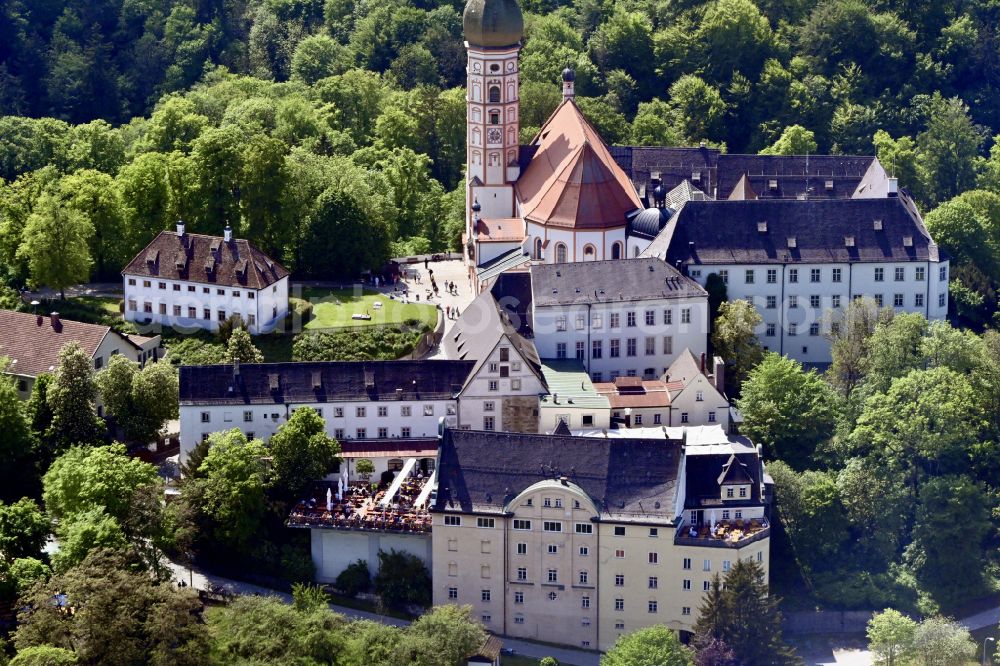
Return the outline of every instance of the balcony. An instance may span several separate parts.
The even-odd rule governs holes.
[[[714,528],[709,524],[693,525],[682,524],[675,533],[674,544],[691,546],[721,548],[741,548],[769,537],[770,533],[770,525],[766,519],[753,519],[749,520],[734,520],[716,521]]]
[[[324,484],[317,485],[307,498],[300,500],[291,511],[286,523],[286,527],[334,529],[357,531],[385,531],[403,533],[429,533],[431,529],[431,518],[427,508],[431,480],[406,477],[391,486],[382,485],[373,489],[369,483],[351,483],[343,490],[341,499],[336,499],[337,488]]]

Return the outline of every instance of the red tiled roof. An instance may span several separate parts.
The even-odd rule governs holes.
[[[481,219],[477,226],[477,240],[488,242],[492,241],[499,242],[523,241],[524,237],[524,226],[521,218],[495,218],[493,219]]]
[[[643,380],[639,378],[627,378],[617,377],[614,382],[595,383],[594,387],[598,394],[606,396],[612,409],[667,407],[671,404],[671,391],[682,386],[675,386],[676,382],[670,383],[659,380]]]
[[[288,271],[246,240],[237,238],[226,244],[222,237],[185,233],[182,237],[172,231],[162,231],[121,271],[125,275],[187,281],[233,287],[246,287],[252,289],[260,289],[271,285],[289,275]]]
[[[603,140],[572,100],[567,100],[557,109],[542,128],[532,144],[538,148],[515,185],[526,219],[553,226],[600,229],[625,226],[629,212],[643,208],[631,181],[615,161]]]
[[[63,346],[74,341],[78,342],[89,356],[93,356],[103,340],[111,331],[110,327],[62,319],[54,326],[50,315],[36,315],[0,309],[0,356],[5,356],[16,362],[10,369],[11,374],[33,377],[52,370],[58,365],[59,353]]]

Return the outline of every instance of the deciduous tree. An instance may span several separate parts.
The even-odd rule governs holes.
[[[88,218],[47,193],[36,205],[24,229],[21,243],[16,255],[27,263],[33,280],[40,285],[46,285],[60,292],[60,298],[65,298],[65,287],[88,280],[92,263],[90,244],[94,234],[94,226]]]
[[[311,484],[327,475],[338,461],[339,443],[327,435],[324,421],[314,409],[299,407],[268,441],[274,476],[274,489],[282,499],[293,500]]]
[[[96,389],[93,374],[93,361],[77,341],[65,345],[61,350],[54,378],[47,390],[46,398],[52,417],[44,441],[51,451],[60,452],[76,444],[90,445],[99,442],[105,433],[104,422],[95,414]]]
[[[745,300],[733,300],[721,304],[719,314],[713,325],[712,343],[715,354],[720,355],[729,367],[727,374],[727,388],[732,396],[736,394],[751,371],[763,358],[763,350],[754,330],[763,320],[752,304]]]
[[[691,666],[693,662],[691,651],[680,643],[676,633],[664,626],[654,626],[645,628],[620,636],[613,647],[601,658],[601,666]]]
[[[882,612],[875,614],[869,622],[866,630],[869,647],[873,652],[880,663],[890,666],[901,666],[913,651],[913,642],[917,623],[893,609],[886,609]]]

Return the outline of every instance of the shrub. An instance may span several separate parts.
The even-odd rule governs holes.
[[[389,553],[380,550],[379,555],[380,568],[375,578],[375,589],[387,606],[394,607],[402,607],[413,604],[425,607],[431,603],[431,577],[426,565],[414,555],[392,549]]]
[[[371,586],[371,578],[369,569],[366,561],[360,559],[349,565],[337,576],[335,584],[337,588],[350,597],[354,597],[358,594],[369,590]]]
[[[293,346],[293,360],[298,361],[373,360],[391,360],[399,358],[410,353],[419,341],[421,330],[406,330],[394,327],[370,327],[333,332],[302,333],[296,336]]]
[[[315,567],[309,552],[302,548],[287,544],[281,547],[280,569],[281,577],[288,581],[293,582],[313,581],[315,573]]]
[[[209,342],[193,337],[169,344],[167,357],[172,365],[207,365],[224,363],[226,358],[226,349],[224,345]]]

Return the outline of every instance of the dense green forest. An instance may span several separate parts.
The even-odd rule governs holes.
[[[465,111],[461,3],[291,0],[79,0],[67,3],[14,0],[0,4],[0,260],[7,285],[44,284],[57,287],[89,279],[117,279],[119,269],[158,231],[183,218],[192,232],[220,233],[227,222],[300,275],[348,277],[394,254],[455,248],[462,230]],[[875,153],[928,212],[928,226],[955,260],[954,316],[979,328],[993,322],[1000,256],[1000,149],[993,145],[1000,126],[1000,6],[986,0],[936,2],[837,0],[646,2],[579,0],[569,4],[526,0],[521,95],[522,139],[527,142],[560,100],[559,73],[568,64],[576,70],[578,103],[609,143],[647,145],[718,145],[732,152],[812,152]]]

